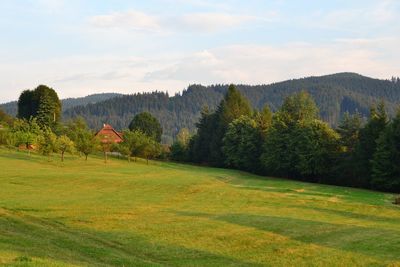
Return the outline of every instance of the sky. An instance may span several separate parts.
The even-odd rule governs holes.
[[[24,0],[0,0],[0,103],[17,99],[22,90],[33,89],[40,84],[45,84],[55,89],[61,98],[86,96],[93,93],[116,92],[128,94],[147,91],[167,91],[172,95],[181,91],[191,84],[239,83],[244,84],[266,84],[288,79],[342,72],[355,72],[371,77],[388,79],[394,76],[400,76],[400,0],[332,0],[328,1],[312,0],[226,0],[222,1],[202,0]]]

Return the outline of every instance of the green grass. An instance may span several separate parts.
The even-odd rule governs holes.
[[[253,266],[400,266],[400,208],[391,204],[393,196],[385,193],[267,178],[236,171],[168,163],[152,162],[147,166],[144,162],[130,163],[113,158],[106,166],[100,158],[90,158],[88,162],[78,157],[69,157],[63,165],[58,158],[50,159],[21,152],[12,152],[0,149],[0,265],[21,266]]]

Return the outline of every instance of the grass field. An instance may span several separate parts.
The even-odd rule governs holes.
[[[0,265],[18,266],[232,266],[400,266],[400,208],[391,204],[393,195],[363,190],[312,184],[262,177],[236,171],[166,163],[153,162],[148,166],[144,163],[129,163],[115,158],[105,165],[101,159],[91,159],[87,162],[78,157],[70,158],[62,165],[58,158],[50,161],[46,158],[34,155],[29,157],[26,153],[0,150]]]

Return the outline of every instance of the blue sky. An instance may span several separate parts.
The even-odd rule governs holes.
[[[400,77],[400,14],[400,0],[360,1],[275,0],[221,1],[195,0],[150,0],[144,1],[110,0],[14,0],[0,2],[1,15],[0,20],[0,103],[17,99],[22,90],[34,88],[39,84],[46,84],[56,89],[61,97],[75,97],[101,92],[135,93],[140,91],[167,90],[172,94],[180,91],[190,84],[236,83],[257,84],[274,82],[292,78],[349,71],[380,78]]]

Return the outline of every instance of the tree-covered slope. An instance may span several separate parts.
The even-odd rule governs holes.
[[[247,85],[237,85],[240,92],[247,97],[255,108],[260,109],[267,103],[274,111],[280,106],[286,96],[304,90],[312,95],[320,109],[322,119],[335,126],[343,113],[347,111],[351,113],[358,111],[364,116],[368,115],[370,105],[381,100],[385,100],[389,113],[393,114],[400,101],[400,83],[398,79],[384,80],[370,78],[353,73],[340,73],[331,75],[290,80],[274,84],[253,86]],[[211,86],[191,85],[181,94],[170,97],[166,93],[158,92],[121,96],[85,106],[79,106],[68,109],[64,112],[64,118],[79,116],[84,117],[92,128],[99,128],[105,122],[109,123],[119,129],[126,128],[135,114],[144,111],[149,111],[159,119],[164,129],[164,141],[170,141],[171,137],[175,135],[179,129],[185,127],[193,131],[198,120],[202,109],[206,106],[212,110],[218,105],[227,89],[228,85],[215,85]]]
[[[119,96],[121,94],[113,93],[103,93],[101,94],[97,94],[89,95],[85,97],[75,98],[71,98],[63,99],[62,102],[62,106],[63,110],[66,110],[73,107],[81,105],[86,105],[90,103],[95,103]],[[5,104],[0,104],[0,109],[4,110],[7,114],[14,116],[16,116],[18,110],[17,101],[11,101],[13,102],[3,103]]]

